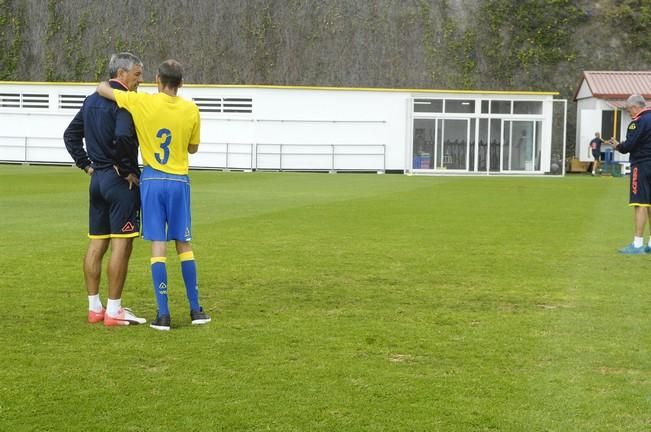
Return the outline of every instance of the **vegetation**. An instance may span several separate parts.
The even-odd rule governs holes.
[[[591,66],[591,60],[605,52],[616,65],[621,58],[631,67],[642,67],[648,59],[650,42],[647,30],[651,21],[651,2],[634,0],[589,2],[578,0],[470,0],[442,1],[412,0],[407,2],[344,0],[321,2],[309,0],[254,0],[242,2],[202,0],[189,3],[181,13],[178,8],[163,8],[154,0],[118,0],[109,12],[102,4],[75,0],[47,0],[47,8],[40,2],[0,0],[0,38],[3,79],[24,80],[96,80],[96,70],[92,64],[118,50],[130,50],[142,56],[147,66],[148,78],[153,77],[155,65],[165,58],[175,57],[188,65],[188,82],[204,83],[288,84],[426,88],[462,88],[536,90],[557,90],[560,84],[574,84],[581,70]],[[570,76],[557,77],[555,73],[570,65]],[[643,50],[642,59],[630,59],[629,54]],[[618,39],[621,46],[615,53],[611,49]],[[585,50],[582,44],[590,42],[591,50]]]
[[[22,7],[17,6],[15,9],[9,4],[9,0],[0,0],[0,80],[9,80],[17,77],[17,72],[23,46],[24,30],[24,16]]]
[[[153,81],[156,66],[164,59],[174,57],[186,65],[186,83],[302,85],[364,87],[554,91],[570,101],[567,133],[570,153],[573,149],[576,119],[572,98],[582,70],[646,70],[651,59],[651,0],[411,0],[405,1],[383,0],[246,0],[196,0],[177,7],[161,7],[157,0],[115,0],[108,11],[103,3],[78,0],[54,0],[40,1],[0,0],[0,80],[39,81],[96,81],[106,76],[106,64],[111,53],[127,49],[141,56],[145,64],[145,80]]]
[[[347,174],[238,173],[192,172],[195,243],[203,305],[215,319],[208,327],[191,327],[176,257],[168,258],[173,329],[166,335],[148,328],[109,328],[85,323],[86,300],[80,264],[86,247],[87,177],[75,167],[0,166],[0,232],[4,233],[0,283],[2,318],[0,329],[0,429],[11,431],[58,430],[93,430],[274,431],[643,431],[651,424],[651,305],[643,273],[649,256],[619,257],[614,249],[631,240],[632,226],[626,179],[577,176],[562,178],[456,178]],[[155,309],[148,269],[148,244],[137,239],[128,277],[124,303],[151,319]]]

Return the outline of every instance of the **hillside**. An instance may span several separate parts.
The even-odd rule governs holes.
[[[647,69],[651,56],[651,0],[597,1],[545,0],[403,0],[247,0],[180,0],[164,3],[154,0],[117,0],[110,3],[75,0],[0,0],[0,80],[39,81],[95,81],[103,78],[110,53],[128,50],[140,56],[146,65],[145,79],[153,80],[156,65],[166,58],[175,58],[186,65],[186,83],[306,85],[454,89],[559,91],[560,97],[570,99],[583,69]],[[571,103],[569,137],[573,137],[573,107]]]

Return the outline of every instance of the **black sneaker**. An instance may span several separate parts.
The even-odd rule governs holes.
[[[171,327],[171,320],[170,315],[157,315],[156,319],[150,323],[150,327],[156,329],[156,330],[169,331]]]
[[[191,310],[191,315],[192,325],[201,325],[209,323],[212,319],[204,312],[202,307],[197,311],[195,311]]]

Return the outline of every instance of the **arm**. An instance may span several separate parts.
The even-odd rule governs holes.
[[[195,114],[196,118],[192,132],[190,142],[188,146],[188,154],[195,154],[198,150],[200,139],[200,116],[198,108],[195,104],[194,110],[195,108]]]
[[[115,167],[118,175],[126,179],[129,183],[131,189],[134,185],[139,186],[139,181],[138,179],[140,171],[138,165],[138,142],[136,136],[135,130],[131,116],[127,111],[120,109],[117,113],[114,133],[115,137],[116,150],[115,157]]]
[[[116,158],[115,163],[125,176],[130,173],[138,175],[139,171],[137,164],[138,154],[138,144],[135,129],[131,115],[125,110],[119,109],[117,113],[114,133],[116,146]]]
[[[63,137],[66,148],[68,152],[75,162],[76,166],[90,174],[92,169],[90,160],[86,151],[83,146],[84,130],[83,115],[81,109],[75,116],[65,131]]]
[[[96,89],[98,93],[99,94],[104,97],[110,100],[114,101],[116,100],[113,91],[113,89],[108,82],[104,81],[100,82]]]
[[[613,143],[615,150],[619,151],[619,152],[624,154],[629,153],[637,147],[639,139],[641,135],[641,125],[634,122],[632,122],[628,127],[625,141],[620,143],[613,139]]]

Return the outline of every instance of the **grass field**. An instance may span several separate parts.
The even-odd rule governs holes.
[[[620,257],[615,250],[632,240],[632,217],[625,178],[452,178],[388,175],[192,172],[194,240],[202,302],[214,321],[207,327],[191,327],[177,257],[168,258],[173,329],[166,334],[146,327],[110,328],[85,323],[87,303],[80,266],[87,242],[87,177],[71,167],[0,166],[0,431],[12,431],[647,431],[651,429],[651,256]],[[122,302],[152,320],[156,305],[150,281],[148,243],[137,239]]]

